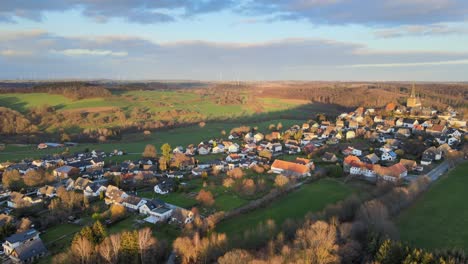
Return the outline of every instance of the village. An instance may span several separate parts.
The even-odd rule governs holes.
[[[405,106],[391,103],[380,109],[360,107],[351,112],[332,117],[317,115],[313,120],[287,127],[279,123],[270,125],[269,131],[261,131],[254,127],[243,126],[233,129],[222,138],[213,138],[186,146],[171,147],[168,143],[162,146],[159,156],[154,147],[148,146],[140,159],[107,164],[104,160],[112,156],[126,157],[125,150],[116,150],[110,153],[94,150],[66,154],[46,155],[40,159],[0,163],[0,173],[3,177],[0,196],[1,206],[1,235],[3,246],[2,258],[15,263],[29,263],[47,255],[54,250],[51,245],[43,242],[42,237],[48,235],[53,227],[64,223],[80,226],[99,220],[110,228],[130,219],[159,230],[167,225],[179,229],[200,217],[205,218],[213,214],[233,210],[266,195],[271,189],[297,185],[314,177],[346,177],[374,184],[381,181],[402,185],[430,172],[445,163],[467,157],[464,144],[467,127],[465,119],[459,119],[456,111],[449,106],[444,112],[423,106],[414,89]],[[40,143],[37,149],[44,149],[65,146],[57,143]],[[66,147],[80,147],[71,142]],[[233,195],[239,200],[230,200]]]

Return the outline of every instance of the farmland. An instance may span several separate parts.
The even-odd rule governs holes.
[[[457,167],[446,176],[437,182],[415,203],[398,218],[397,222],[400,232],[401,239],[415,246],[431,249],[442,248],[461,248],[468,251],[468,209],[466,187],[468,184],[468,163],[466,162]]]

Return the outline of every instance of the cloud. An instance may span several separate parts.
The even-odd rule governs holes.
[[[429,24],[453,21],[462,21],[468,18],[468,1],[464,0],[278,0],[274,1],[270,0],[257,0],[248,2],[239,10],[244,10],[244,13],[255,15],[271,15],[277,20],[293,20],[304,19],[316,24],[352,24],[375,25]]]
[[[61,12],[69,10],[81,10],[83,15],[92,18],[95,22],[103,23],[113,18],[119,18],[127,20],[129,22],[145,24],[169,22],[176,20],[179,17],[189,17],[201,14],[219,11],[228,8],[234,4],[234,0],[134,0],[125,0],[113,1],[105,0],[101,1],[87,0],[20,0],[16,1],[0,1],[0,22],[15,22],[17,18],[23,18],[35,21],[42,21],[44,12]]]
[[[376,37],[383,38],[395,38],[409,36],[438,36],[458,34],[468,34],[468,28],[459,27],[455,26],[451,26],[443,24],[432,24],[428,25],[408,25],[391,28],[379,30],[376,30],[374,33]]]
[[[413,67],[430,66],[451,65],[468,65],[468,59],[463,59],[461,60],[439,61],[423,62],[419,62],[397,63],[393,63],[371,64],[361,64],[347,65],[343,67],[358,68],[364,68],[383,67],[387,68],[400,67]]]
[[[140,79],[183,79],[216,80],[221,74],[226,79],[266,80],[275,79],[324,80],[417,80],[466,80],[468,69],[468,53],[437,51],[409,51],[373,50],[362,44],[335,41],[324,39],[285,39],[266,42],[250,43],[235,43],[196,41],[189,41],[169,43],[157,43],[142,38],[125,36],[93,36],[67,37],[39,31],[34,34],[26,32],[0,32],[0,50],[12,55],[17,51],[22,51],[24,56],[11,57],[0,57],[0,68],[5,69],[0,72],[0,78],[18,78],[34,71],[39,76],[47,77],[51,75],[62,78],[117,78]],[[414,67],[410,72],[407,67]]]
[[[128,54],[129,53],[123,51],[119,52],[114,52],[110,50],[100,50],[80,49],[67,49],[65,50],[59,51],[55,51],[55,50],[52,52],[60,53],[67,56],[81,56],[85,55],[90,56],[127,56]]]
[[[32,52],[30,51],[23,51],[19,50],[5,49],[0,51],[0,56],[9,57],[13,57],[28,56],[32,54]]]

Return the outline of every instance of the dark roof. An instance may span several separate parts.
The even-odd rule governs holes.
[[[153,209],[165,206],[165,202],[159,199],[153,199],[151,200],[147,200],[146,205],[150,210],[154,210]]]
[[[138,205],[138,204],[142,199],[140,197],[134,196],[129,196],[125,198],[124,197],[123,202],[126,203],[134,205]]]
[[[20,260],[25,261],[32,258],[33,257],[40,255],[46,252],[47,250],[43,243],[41,239],[33,239],[35,240],[31,241],[19,246],[19,247],[15,248],[17,255]]]
[[[98,191],[101,186],[102,188],[102,185],[98,183],[93,183],[89,185],[89,186],[93,192],[94,192]]]
[[[20,233],[14,234],[7,238],[5,240],[12,244],[18,242],[22,242],[27,240],[33,237],[38,234],[38,231],[34,229],[30,229]]]

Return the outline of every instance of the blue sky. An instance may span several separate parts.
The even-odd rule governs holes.
[[[0,79],[35,78],[190,79],[206,80],[228,79],[260,80],[363,80],[382,81],[393,80],[438,81],[468,81],[468,1],[458,0],[261,0],[224,1],[206,0],[115,0],[20,0],[0,3],[0,68]]]

